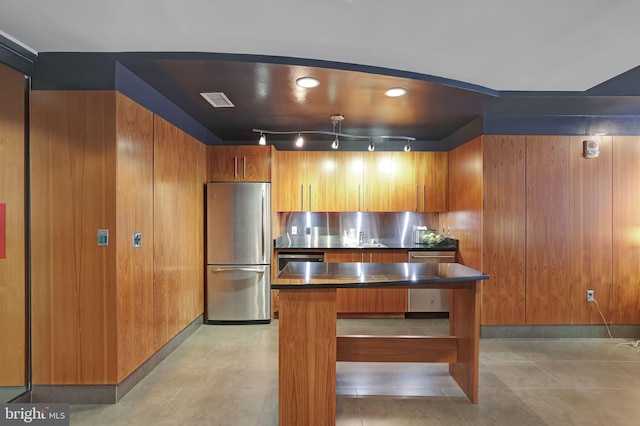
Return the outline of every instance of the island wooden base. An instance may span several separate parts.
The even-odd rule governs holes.
[[[478,380],[480,313],[480,284],[474,281],[428,288],[453,288],[450,304],[450,336],[435,337],[423,336],[336,336],[336,288],[280,290],[279,335],[279,426],[320,426],[335,425],[336,409],[336,361],[379,362],[449,362],[449,372],[473,404],[478,403]]]

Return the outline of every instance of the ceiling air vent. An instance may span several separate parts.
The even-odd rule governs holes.
[[[234,107],[234,105],[223,92],[211,92],[209,93],[200,93],[201,96],[206,100],[215,108],[221,108]]]

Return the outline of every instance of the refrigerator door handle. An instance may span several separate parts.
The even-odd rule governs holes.
[[[237,268],[210,268],[210,271],[215,273],[220,272],[242,271],[245,272],[254,272],[260,274],[264,274],[266,270],[263,270],[255,268],[241,268],[235,267]]]
[[[266,213],[265,204],[265,192],[263,188],[262,192],[261,213],[261,243],[262,255],[263,263],[266,263],[265,254],[265,238],[266,240],[265,231],[265,217]]]

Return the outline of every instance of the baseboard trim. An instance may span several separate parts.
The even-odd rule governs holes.
[[[31,402],[42,403],[96,404],[115,404],[132,389],[203,324],[203,315],[202,314],[175,336],[120,383],[116,385],[33,385],[31,392]]]
[[[605,326],[598,324],[592,324],[590,325],[485,325],[481,326],[481,337],[484,338],[608,338],[609,335]],[[613,338],[627,338],[636,339],[640,337],[640,325],[610,325],[609,329]]]

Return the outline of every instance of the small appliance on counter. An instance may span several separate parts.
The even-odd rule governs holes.
[[[241,182],[237,183],[208,183],[207,188],[206,219],[207,239],[206,322],[210,324],[271,323],[270,263],[271,253],[270,220],[270,183],[261,183]]]

